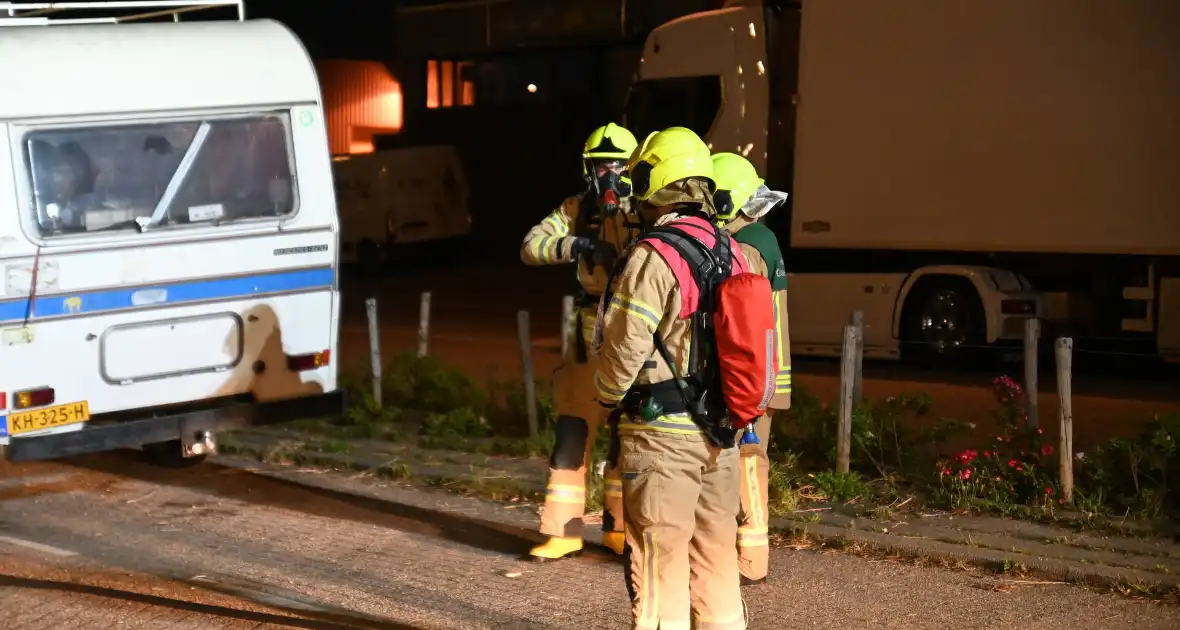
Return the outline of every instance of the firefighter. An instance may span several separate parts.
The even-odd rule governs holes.
[[[768,534],[768,477],[769,461],[767,453],[773,410],[785,410],[790,408],[791,382],[790,353],[787,305],[787,279],[783,257],[775,234],[758,220],[787,198],[786,194],[768,189],[749,161],[735,153],[718,153],[712,159],[717,190],[714,199],[717,210],[717,223],[733,236],[750,265],[750,270],[769,279],[773,293],[777,344],[777,371],[775,393],[766,412],[754,425],[754,433],[745,438],[740,445],[741,508],[737,540],[740,571],[743,585],[764,583],[767,575],[769,555]]]
[[[629,251],[603,301],[601,320],[594,333],[594,347],[600,354],[596,383],[599,400],[605,407],[620,407],[618,465],[622,480],[625,502],[627,585],[633,607],[633,629],[682,628],[745,629],[745,607],[741,598],[736,547],[739,482],[737,448],[716,446],[688,412],[687,399],[678,396],[677,376],[689,376],[693,319],[682,317],[682,308],[695,308],[687,297],[692,276],[674,270],[657,243],[640,240]],[[695,221],[710,232],[729,237],[709,223],[714,212],[711,152],[697,135],[686,128],[671,128],[649,136],[630,162],[629,176],[645,227]],[[729,242],[733,268],[743,270],[745,263],[735,243]]]
[[[526,234],[521,250],[522,261],[530,265],[576,263],[581,292],[576,298],[575,339],[554,376],[554,394],[556,411],[555,444],[551,457],[546,497],[539,530],[549,539],[529,552],[536,561],[556,560],[582,551],[586,476],[597,433],[606,423],[609,412],[596,403],[593,379],[598,358],[587,351],[588,335],[595,325],[598,301],[617,258],[638,231],[638,223],[631,209],[630,189],[620,176],[637,143],[631,132],[613,123],[595,129],[585,142],[582,157],[587,191],[569,198]],[[605,473],[603,529],[603,544],[617,554],[623,554],[622,486],[612,466]]]

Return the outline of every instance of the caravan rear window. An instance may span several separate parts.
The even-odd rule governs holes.
[[[281,217],[291,214],[297,206],[287,120],[279,114],[244,118],[176,121],[152,124],[58,128],[33,131],[24,136],[36,224],[43,237],[120,230],[139,231],[188,225],[209,225],[241,220]]]

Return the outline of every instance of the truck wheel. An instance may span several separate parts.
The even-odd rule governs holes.
[[[942,276],[921,279],[911,292],[904,307],[902,333],[903,355],[913,357],[926,366],[940,369],[968,366],[977,357],[986,339],[986,317],[981,299],[975,287],[967,279]]]
[[[357,248],[356,259],[362,273],[369,276],[375,276],[380,274],[382,265],[380,248],[372,240],[364,239],[357,244]]]
[[[188,468],[199,464],[207,459],[205,454],[187,458],[182,456],[182,442],[178,439],[158,443],[144,444],[142,448],[147,460],[154,465],[166,468]]]

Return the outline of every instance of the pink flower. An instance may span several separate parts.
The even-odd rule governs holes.
[[[1000,476],[996,476],[995,479],[995,481],[1001,481],[1001,477]]]
[[[1042,456],[1048,456],[1053,454],[1054,450],[1052,446],[1048,444],[1044,444],[1041,449]]]
[[[1038,435],[1043,435],[1044,431],[1043,432],[1043,428],[1038,427],[1037,430],[1036,429]]]
[[[997,398],[1006,403],[1010,397],[1014,398],[1022,395],[1023,391],[1020,385],[1007,376],[1002,376],[993,380],[993,386],[996,391]]]
[[[1054,492],[1052,488],[1050,487],[1046,487],[1045,489],[1045,493],[1047,496],[1051,496]]]
[[[964,480],[966,480],[970,479],[972,472],[970,469],[964,469],[960,474],[960,478]]]
[[[982,455],[986,458],[990,458],[992,454],[990,451],[985,451]]]
[[[1019,464],[1019,463],[1016,459],[1013,459],[1009,460],[1008,465],[1013,468],[1016,468]]]
[[[940,472],[940,477],[942,476],[946,476],[952,474],[951,470],[947,468],[943,468]]]

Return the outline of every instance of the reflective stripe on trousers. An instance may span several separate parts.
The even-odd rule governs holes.
[[[745,577],[754,580],[766,578],[769,561],[768,514],[768,472],[769,462],[765,449],[770,437],[770,416],[764,415],[755,422],[755,432],[759,437],[759,444],[747,444],[740,447],[741,488],[740,495],[741,507],[737,540],[740,573]]]
[[[597,357],[590,352],[587,363],[576,363],[575,350],[572,343],[567,354],[554,377],[554,404],[559,415],[565,415],[583,419],[587,424],[586,440],[580,465],[576,467],[550,467],[545,502],[541,512],[540,532],[548,536],[569,537],[582,536],[584,527],[582,519],[585,511],[585,484],[595,441],[601,428],[606,422],[609,411],[598,404],[595,399],[594,375],[598,362]],[[604,508],[612,517],[614,531],[622,531],[623,523],[621,488],[615,468],[608,466],[605,472],[607,490],[604,494]]]
[[[546,487],[545,502],[570,503],[580,505],[584,505],[585,501],[585,491],[584,486],[564,485],[551,483]]]

